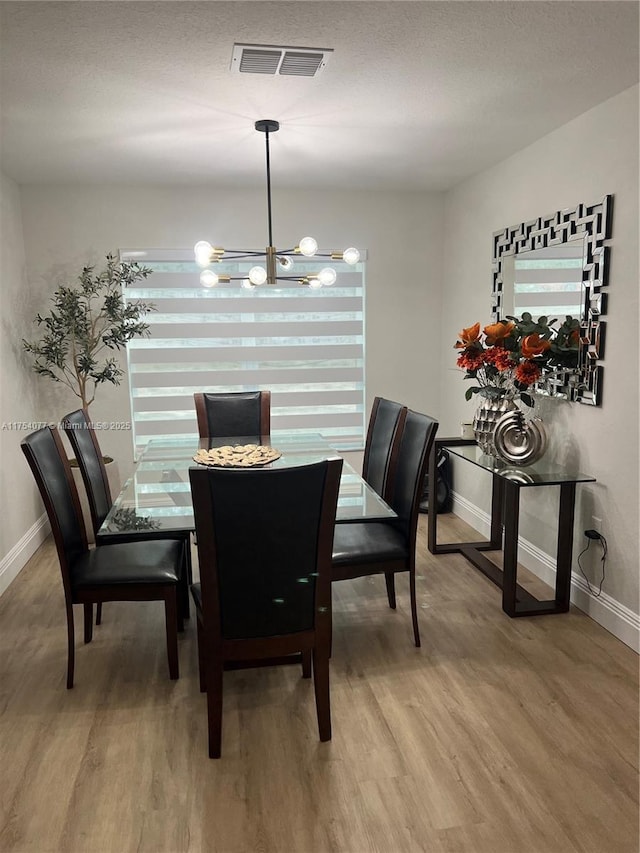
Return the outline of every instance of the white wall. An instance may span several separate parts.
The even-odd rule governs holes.
[[[572,459],[579,469],[597,477],[597,484],[578,486],[578,509],[575,527],[575,554],[586,542],[582,531],[594,526],[593,515],[603,520],[600,529],[609,542],[607,574],[603,589],[614,608],[619,604],[637,614],[639,589],[638,522],[638,349],[633,342],[638,326],[638,91],[637,85],[600,105],[499,164],[456,187],[446,195],[443,273],[441,434],[458,435],[460,421],[472,419],[475,403],[465,403],[462,373],[455,368],[454,343],[459,330],[479,320],[483,326],[490,320],[491,267],[491,239],[493,231],[582,203],[594,203],[610,192],[614,197],[609,296],[602,407],[597,408],[542,399],[540,411],[550,431],[550,453],[560,461]],[[529,489],[525,491],[521,535],[550,555],[555,543],[555,507],[549,490]],[[458,482],[464,484],[465,496],[487,509],[480,494],[459,469]],[[590,580],[599,580],[600,560],[586,559]]]
[[[0,494],[0,593],[4,590],[46,535],[47,527],[44,521],[44,510],[33,479],[24,457],[19,448],[19,443],[29,430],[14,428],[16,423],[32,423],[36,413],[36,376],[27,371],[20,341],[30,327],[33,313],[28,292],[19,187],[12,180],[0,173],[0,292],[2,303],[0,318],[0,456],[1,463]]]
[[[433,354],[439,351],[440,279],[440,249],[442,234],[442,195],[365,192],[277,192],[273,192],[273,233],[277,247],[288,248],[309,232],[315,236],[323,249],[341,249],[351,244],[368,250],[366,281],[366,370],[368,406],[375,395],[387,396],[432,413],[438,412],[439,366]],[[99,262],[108,250],[139,247],[190,247],[200,238],[233,248],[263,248],[267,242],[266,194],[264,190],[240,191],[230,189],[90,186],[22,187],[23,214],[29,284],[33,299],[42,310],[61,273],[74,278],[86,262]],[[121,387],[102,386],[91,409],[95,420],[112,421],[129,420],[128,389],[125,382]],[[47,380],[40,380],[42,416],[53,420],[77,406],[74,396]],[[99,437],[104,450],[118,459],[122,475],[126,477],[132,460],[131,435],[102,432]],[[424,267],[427,258],[428,276],[417,276],[415,271]]]

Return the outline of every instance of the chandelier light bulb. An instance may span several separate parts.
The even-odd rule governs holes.
[[[299,249],[302,254],[307,257],[311,257],[315,255],[318,249],[318,245],[316,240],[312,237],[307,236],[302,239],[299,244]]]
[[[203,287],[211,288],[218,284],[219,278],[218,274],[213,271],[209,269],[206,269],[201,272],[200,277],[200,282]]]
[[[323,286],[329,286],[333,285],[336,281],[337,277],[336,271],[332,268],[322,268],[318,274],[318,279]]]
[[[261,285],[265,283],[267,279],[267,272],[265,268],[260,266],[254,266],[249,270],[248,277],[251,284],[256,285]]]
[[[284,271],[290,271],[294,267],[294,263],[291,257],[287,256],[278,256],[278,261],[280,268]]]
[[[196,263],[201,266],[207,266],[210,262],[213,249],[212,245],[206,241],[198,241],[194,247],[194,252]]]
[[[251,290],[255,289],[255,285],[251,282],[249,278],[244,278],[241,283],[241,287],[244,289]]]
[[[315,277],[311,277],[308,284],[309,289],[319,289],[322,287],[322,283],[319,278]]]
[[[359,250],[353,247],[349,247],[343,251],[343,261],[350,265],[354,265],[360,260],[360,255]]]

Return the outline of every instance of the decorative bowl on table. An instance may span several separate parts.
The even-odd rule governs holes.
[[[192,458],[199,464],[212,467],[224,467],[243,468],[258,467],[266,465],[281,457],[281,452],[269,446],[251,444],[234,446],[226,445],[208,450],[200,449]]]

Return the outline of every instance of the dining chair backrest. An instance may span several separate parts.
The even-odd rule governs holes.
[[[426,415],[408,409],[404,424],[404,428],[400,444],[394,487],[388,501],[398,516],[396,524],[406,535],[410,549],[414,549],[421,494],[430,452],[438,427],[438,421]]]
[[[94,533],[96,535],[112,505],[112,497],[101,450],[86,410],[82,408],[63,416],[61,423],[74,452],[86,490]]]
[[[261,391],[220,393],[195,393],[194,398],[200,438],[232,436],[255,436],[268,435],[270,431],[270,390]]]
[[[298,467],[244,470],[191,468],[189,472],[192,491],[205,621],[223,641],[284,635],[313,629],[318,619],[330,619],[331,597],[330,591],[332,546],[342,459],[336,458]]]
[[[21,443],[21,447],[32,471],[45,506],[54,537],[61,568],[66,593],[70,594],[72,582],[69,572],[69,566],[82,554],[88,550],[87,540],[77,490],[74,483],[69,463],[59,434],[56,428],[47,426],[28,435]]]
[[[384,499],[388,498],[394,483],[399,445],[407,412],[407,408],[399,403],[377,396],[373,403],[367,433],[363,463],[363,478]]]

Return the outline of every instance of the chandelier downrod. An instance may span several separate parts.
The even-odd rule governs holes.
[[[271,192],[270,157],[269,134],[279,130],[279,122],[275,120],[257,120],[254,126],[257,131],[265,133],[266,161],[267,193],[268,219],[268,234],[269,242],[268,244],[271,248],[274,244],[272,234],[272,215]]]

